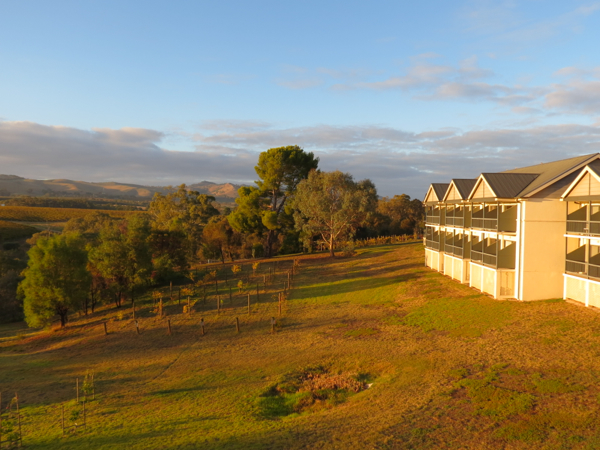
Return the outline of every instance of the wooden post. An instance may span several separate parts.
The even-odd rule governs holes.
[[[279,293],[278,298],[278,310],[279,318],[281,315],[281,311],[282,307],[281,302],[282,304],[282,293]]]
[[[139,327],[139,323],[136,319],[135,324],[136,328],[136,332],[139,336],[140,332]]]
[[[216,295],[219,295],[218,286],[218,280],[219,279],[215,278],[215,283]]]
[[[163,304],[162,297],[159,302],[159,316],[162,320],[163,316]]]
[[[76,401],[78,405],[79,403],[79,385],[78,378],[76,378]]]
[[[252,314],[251,313],[251,305],[250,294],[248,294],[248,315]]]
[[[240,331],[239,324],[239,320],[237,316],[236,319],[236,332],[239,333]]]
[[[217,312],[220,313],[220,296],[217,296]]]
[[[204,322],[203,318],[202,317],[200,321],[201,329],[201,334],[203,337],[205,333]]]
[[[21,421],[19,403],[18,393],[16,391],[15,393],[16,405],[17,417],[19,433],[19,442],[18,446],[22,448],[22,436]]]
[[[107,323],[105,322],[103,322],[104,329],[105,335],[108,335],[107,327]]]
[[[133,320],[135,320],[135,302],[134,304],[133,302],[132,307]]]
[[[172,335],[172,333],[170,319],[168,319],[168,335]]]
[[[271,320],[271,333],[275,333],[275,325],[276,321],[274,317],[272,317]]]

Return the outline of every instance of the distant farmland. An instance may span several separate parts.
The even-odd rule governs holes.
[[[4,240],[17,239],[21,238],[28,237],[39,231],[36,228],[26,225],[18,223],[9,222],[0,220],[0,239]]]
[[[100,212],[105,213],[113,217],[125,217],[136,212],[133,211],[97,210],[73,208],[57,208],[35,207],[7,206],[0,207],[0,220],[14,221],[19,222],[65,222],[72,218],[82,218],[94,212]]]

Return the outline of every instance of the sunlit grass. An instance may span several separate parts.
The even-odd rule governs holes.
[[[68,330],[29,331],[21,325],[0,326],[0,385],[4,405],[13,391],[18,391],[23,413],[24,445],[36,449],[205,448],[209,449],[318,448],[403,448],[426,449],[455,448],[599,448],[600,434],[596,431],[600,394],[596,376],[600,371],[600,318],[595,311],[560,301],[529,303],[494,300],[423,266],[423,245],[413,244],[360,249],[357,257],[332,260],[321,255],[303,257],[291,291],[279,317],[277,295],[288,276],[281,272],[257,303],[252,292],[251,314],[247,315],[247,294],[234,295],[231,303],[222,284],[223,308],[217,315],[215,294],[211,289],[205,305],[198,290],[190,297],[195,304],[193,315],[183,315],[184,301],[167,302],[168,287],[159,288],[165,298],[166,318],[156,317],[149,292],[137,301],[141,335],[136,334],[130,307],[117,310],[109,304],[87,318],[73,317]],[[366,381],[370,387],[355,393],[319,386],[312,394],[299,385],[286,391],[285,380],[307,367],[327,367],[329,372]],[[81,381],[88,371],[94,371],[97,388],[96,400],[87,403],[88,428],[63,438],[60,426],[61,403],[71,418],[76,377]],[[290,258],[277,258],[282,271],[291,268]],[[228,265],[219,271],[236,285]],[[255,283],[266,273],[268,264],[263,261]],[[271,333],[271,316],[277,319],[276,333]],[[200,317],[205,321],[206,335],[200,334]],[[167,319],[171,320],[173,335],[167,335]],[[102,322],[107,320],[109,335],[105,337]],[[240,322],[240,334],[235,330],[235,317]],[[267,395],[278,385],[277,395]]]

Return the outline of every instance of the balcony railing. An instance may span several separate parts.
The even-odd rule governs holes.
[[[461,227],[465,226],[464,225],[464,217],[458,217],[446,216],[446,225],[451,225]]]
[[[462,247],[446,244],[444,248],[445,253],[449,253],[461,258],[463,258],[464,253],[464,249]]]
[[[472,228],[475,228],[487,230],[492,230],[496,231],[498,228],[498,220],[495,218],[491,219],[481,218],[472,218]]]
[[[430,249],[439,251],[440,249],[440,244],[438,241],[434,241],[429,239],[426,239],[425,246]]]
[[[578,261],[566,260],[566,265],[565,269],[567,273],[575,274],[581,276],[589,278],[595,278],[600,279],[600,266],[589,263]]]
[[[477,251],[471,250],[471,260],[475,262],[480,262],[486,265],[494,267],[497,267],[497,256]]]
[[[426,218],[426,223],[433,224],[440,224],[440,216],[435,216],[427,215]]]
[[[567,233],[572,233],[588,235],[600,235],[600,222],[590,221],[583,221],[567,220]]]

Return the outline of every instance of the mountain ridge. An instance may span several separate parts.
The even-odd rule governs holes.
[[[124,183],[110,181],[106,182],[90,182],[66,179],[54,179],[42,180],[30,179],[15,175],[0,174],[0,196],[17,196],[21,195],[38,196],[100,197],[142,200],[150,200],[156,191],[163,194],[167,193],[167,186],[152,186],[129,183]],[[195,183],[187,184],[188,189],[194,190],[204,194],[214,196],[219,202],[231,202],[238,196],[237,191],[242,185],[227,182],[223,183],[218,183],[207,181],[202,181]]]

